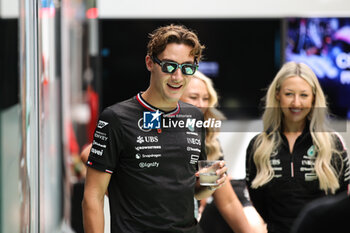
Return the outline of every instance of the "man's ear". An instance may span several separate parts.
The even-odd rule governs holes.
[[[153,65],[154,65],[153,61],[149,55],[146,55],[145,59],[146,67],[148,70],[149,71],[151,71],[153,69]]]

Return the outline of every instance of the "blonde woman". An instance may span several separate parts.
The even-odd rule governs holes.
[[[234,232],[251,232],[261,233],[266,232],[266,227],[261,218],[248,200],[243,200],[243,207],[237,195],[244,198],[243,192],[235,194],[231,185],[230,182],[226,182],[222,187],[214,192],[213,196],[215,204],[213,203],[209,204],[205,208],[205,200],[201,200],[200,212],[203,212],[200,222],[201,229],[203,233],[216,232],[225,233]],[[212,80],[199,71],[197,71],[192,78],[187,87],[180,100],[194,105],[200,108],[204,114],[205,121],[209,119],[222,120],[226,117],[216,108],[218,102],[218,96],[213,86]],[[223,155],[220,144],[217,137],[218,137],[219,132],[218,128],[207,128],[205,141],[206,145],[207,158],[210,160],[218,160],[223,159]],[[245,189],[245,181],[244,184]]]
[[[265,110],[263,116],[263,125],[264,131],[252,139],[247,149],[247,181],[251,198],[254,205],[267,224],[269,233],[280,233],[289,232],[294,220],[305,205],[316,198],[337,193],[345,190],[350,177],[349,162],[344,144],[336,133],[332,132],[326,125],[328,115],[326,99],[316,76],[308,66],[302,63],[288,62],[279,71],[269,87],[265,100]]]

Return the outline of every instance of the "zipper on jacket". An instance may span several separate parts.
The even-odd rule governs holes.
[[[292,179],[294,176],[294,149],[293,147],[293,152],[291,153],[290,154],[290,159],[291,157],[290,163],[291,175]]]

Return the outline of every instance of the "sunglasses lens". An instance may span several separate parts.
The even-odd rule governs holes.
[[[174,73],[177,68],[177,64],[176,64],[165,62],[162,66],[162,71],[166,73]]]
[[[163,62],[160,64],[163,72],[168,73],[174,73],[179,66],[179,64],[178,64],[174,62]],[[196,72],[197,68],[197,66],[192,64],[182,64],[184,65],[180,65],[181,70],[181,72],[185,75],[192,75]]]
[[[194,65],[183,65],[182,69],[182,73],[186,75],[193,75],[196,71],[196,66]]]

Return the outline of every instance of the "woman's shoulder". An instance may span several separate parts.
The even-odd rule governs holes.
[[[252,137],[248,145],[247,150],[247,154],[249,154],[254,150],[254,146],[256,141],[261,133],[257,133],[256,135]]]
[[[332,132],[332,139],[333,139],[337,150],[338,150],[342,152],[343,151],[347,151],[347,148],[344,140],[340,133],[336,132]]]
[[[251,139],[249,145],[252,144],[253,145],[258,138],[262,133],[258,133],[254,135]]]

